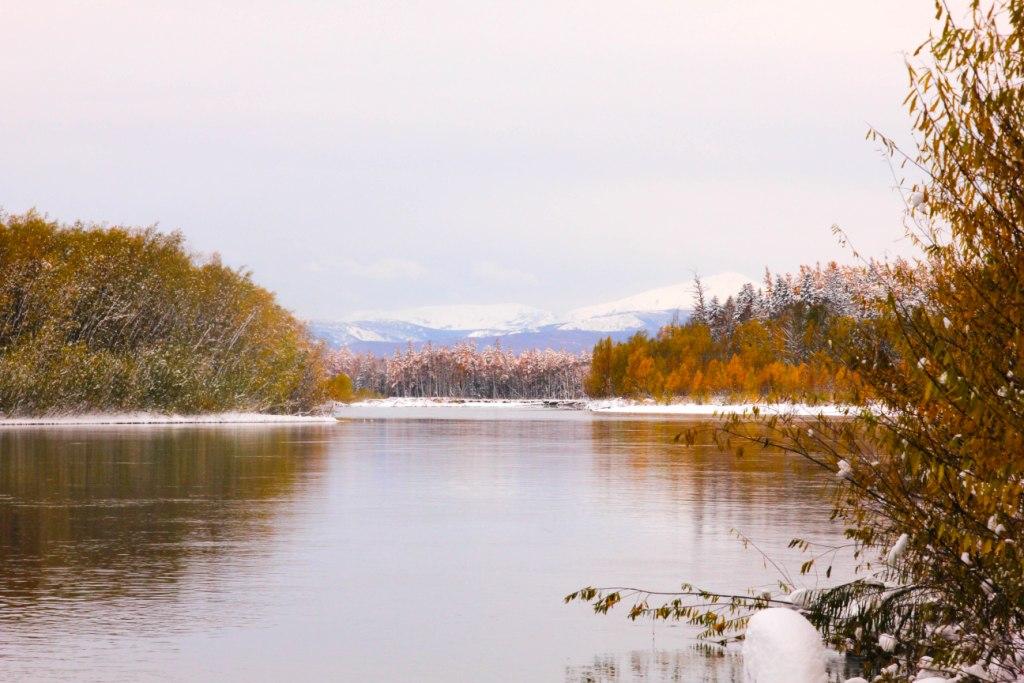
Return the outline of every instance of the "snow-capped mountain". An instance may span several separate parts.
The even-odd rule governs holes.
[[[687,313],[694,309],[696,300],[695,284],[691,281],[650,290],[614,301],[580,308],[570,311],[560,329],[611,331],[642,328],[648,323],[652,313],[670,313],[676,311]],[[714,296],[723,301],[729,296],[735,296],[745,283],[757,284],[750,278],[739,273],[728,272],[701,279],[705,298],[708,302]]]
[[[342,321],[313,321],[309,324],[314,334],[334,348],[348,347],[356,351],[388,353],[406,346],[430,343],[445,345],[465,341],[487,344],[499,340],[504,347],[513,349],[548,348],[572,350],[590,349],[597,340],[606,336],[622,339],[639,330],[655,332],[674,318],[685,320],[693,309],[695,302],[694,283],[690,281],[646,291],[625,298],[575,309],[560,317],[538,308],[517,304],[430,306],[401,310],[359,312]],[[743,285],[755,281],[739,273],[722,273],[702,280],[706,301],[716,296],[722,301],[738,292]]]
[[[538,308],[517,304],[432,306],[390,311],[367,311],[357,312],[344,321],[312,321],[310,325],[315,335],[334,347],[346,346],[358,350],[379,350],[389,347],[405,347],[408,343],[419,344],[430,342],[437,344],[448,344],[467,339],[490,340],[516,334],[534,332],[558,322],[551,313]]]
[[[519,304],[509,303],[507,304],[432,306],[390,311],[368,311],[358,312],[349,317],[349,321],[389,321],[406,323],[427,328],[443,330],[478,330],[491,332],[504,333],[535,329],[557,322],[554,315],[544,310]]]

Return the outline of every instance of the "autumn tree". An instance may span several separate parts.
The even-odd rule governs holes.
[[[253,283],[248,273],[224,266],[217,257],[201,260],[187,251],[180,233],[163,234],[154,230],[57,223],[32,212],[22,215],[0,215],[0,413],[25,414],[94,410],[141,410],[195,412],[222,410],[310,411],[322,403],[325,372],[322,348],[312,341],[304,325],[283,309],[269,292]]]
[[[609,396],[613,390],[610,384],[611,367],[612,363],[613,345],[610,337],[598,342],[594,347],[591,358],[591,364],[584,382],[584,390],[589,397],[602,398]]]
[[[833,262],[826,267],[803,267],[798,277],[777,276],[768,291],[747,285],[722,305],[713,298],[709,304],[700,304],[686,324],[672,323],[653,336],[640,332],[618,343],[606,338],[595,346],[592,364],[583,385],[590,397],[621,396],[635,398],[710,400],[753,400],[861,403],[866,397],[856,372],[847,370],[836,352],[874,313],[858,302],[865,292],[884,292],[881,280],[864,267],[841,267]],[[780,288],[787,288],[785,296],[779,293]]]

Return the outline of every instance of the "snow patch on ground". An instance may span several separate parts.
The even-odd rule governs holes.
[[[469,399],[447,398],[411,397],[393,397],[382,399],[371,399],[345,404],[341,407],[372,408],[420,408],[425,407],[456,408],[523,408],[555,406],[562,403],[572,404],[581,402],[533,399]]]
[[[309,416],[230,412],[193,415],[171,415],[154,413],[138,412],[135,413],[61,415],[35,417],[0,417],[0,427],[15,426],[65,426],[88,425],[147,425],[176,424],[256,424],[331,423],[337,422],[333,416]]]
[[[800,416],[836,416],[855,415],[858,409],[854,407],[833,405],[777,404],[674,403],[670,404],[661,404],[650,401],[643,402],[620,399],[603,400],[571,399],[476,399],[413,397],[394,397],[359,401],[343,406],[359,408],[421,408],[428,407],[451,408],[564,408],[584,410],[600,414],[708,416],[737,413],[752,413],[755,408],[762,414],[788,414]]]
[[[859,408],[832,404],[815,405],[782,403],[742,403],[738,404],[716,403],[678,403],[662,404],[651,401],[641,402],[622,399],[589,401],[587,407],[590,411],[600,413],[625,414],[684,415],[749,414],[756,409],[761,414],[785,414],[803,416],[837,416],[856,415]]]

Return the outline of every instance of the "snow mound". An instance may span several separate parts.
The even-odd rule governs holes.
[[[825,650],[818,633],[808,620],[796,611],[784,608],[770,608],[758,612],[752,616],[747,626],[743,649],[745,683],[826,683]]]

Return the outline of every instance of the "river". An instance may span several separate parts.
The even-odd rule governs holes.
[[[678,420],[600,416],[580,411],[500,408],[343,409],[339,423],[319,425],[39,427],[0,429],[0,677],[5,680],[684,681],[738,681],[742,663],[736,649],[700,648],[687,625],[627,621],[624,608],[599,617],[583,604],[563,605],[561,596],[583,585],[637,585],[666,591],[685,581],[729,593],[776,583],[779,571],[736,538],[737,530],[792,573],[805,557],[785,546],[794,535],[825,543],[841,543],[840,529],[828,519],[827,477],[795,457],[753,450],[740,458],[709,445],[683,446],[672,439],[686,425]]]

